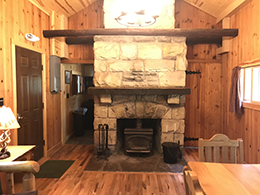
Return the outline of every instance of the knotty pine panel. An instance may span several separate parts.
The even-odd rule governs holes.
[[[197,8],[187,3],[182,0],[176,0],[175,3],[175,28],[188,29],[196,29],[201,28],[208,29],[217,28],[217,29],[221,28],[221,24],[216,24],[216,18]],[[219,47],[215,44],[195,44],[197,45],[192,45],[188,46],[188,52],[187,57],[190,59],[215,59],[217,58],[216,53],[216,48]]]
[[[20,45],[25,48],[37,51],[37,52],[45,54],[46,68],[46,78],[42,78],[42,82],[46,82],[46,97],[47,99],[45,107],[47,108],[47,135],[51,134],[54,136],[53,140],[46,140],[49,149],[61,142],[60,133],[60,117],[59,108],[50,106],[55,99],[57,103],[60,98],[60,94],[51,95],[49,91],[49,39],[44,38],[42,32],[44,30],[49,30],[50,20],[48,15],[47,15],[27,0],[10,0],[6,1],[0,1],[0,75],[0,97],[3,97],[5,105],[10,107],[14,110],[16,98],[13,96],[14,92],[13,86],[17,79],[13,77],[12,60],[16,58],[12,54],[12,43]],[[32,33],[40,38],[40,41],[33,43],[26,40],[24,35],[27,33]],[[12,144],[14,144],[16,140],[15,134],[12,134]],[[55,118],[55,122],[51,121]]]
[[[260,134],[259,130],[260,122],[260,111],[245,108],[243,115],[234,114],[229,112],[229,92],[230,88],[231,80],[232,69],[239,64],[243,62],[250,61],[255,59],[260,58],[260,42],[259,38],[260,34],[260,26],[259,22],[260,2],[257,0],[252,0],[252,1],[236,13],[235,15],[231,16],[231,28],[239,28],[239,35],[235,38],[231,40],[231,51],[227,54],[223,55],[223,66],[222,70],[223,80],[222,86],[223,90],[223,120],[221,124],[224,133],[228,135],[230,138],[235,139],[241,137],[244,141],[244,146],[245,162],[250,163],[260,163]]]
[[[216,133],[221,132],[220,125],[222,117],[221,113],[222,111],[221,97],[222,93],[221,84],[221,64],[217,63],[209,63],[208,59],[213,61],[217,58],[216,54],[217,44],[198,44],[196,45],[188,45],[187,58],[190,59],[198,60],[198,63],[189,63],[187,70],[196,71],[200,71],[201,74],[186,75],[186,87],[191,88],[191,94],[186,96],[186,100],[185,107],[186,111],[185,124],[185,137],[204,138],[209,138]],[[188,29],[207,28],[221,28],[221,25],[216,25],[216,18],[181,0],[176,0],[175,5],[175,27],[178,28]],[[197,147],[198,145],[197,141],[187,141],[184,146],[190,146]],[[207,60],[207,62],[203,63],[203,60]]]
[[[221,88],[221,63],[189,63],[187,70],[190,71],[195,71],[202,72],[199,74],[190,74],[186,75],[186,87],[191,89],[191,94],[186,96],[186,100],[185,107],[186,111],[185,124],[185,137],[202,138],[211,138],[214,134],[222,132],[220,125],[222,117],[221,116],[222,109],[221,104],[222,104],[221,97],[222,99]],[[198,145],[197,141],[187,141],[184,146],[190,146],[197,147]]]
[[[104,17],[103,8],[103,0],[97,0],[97,1],[93,3],[76,14],[69,17],[68,19],[68,23],[69,29],[89,29],[100,28],[104,28],[103,17]],[[83,45],[69,45],[69,59],[85,60],[94,59],[93,45],[87,44]]]

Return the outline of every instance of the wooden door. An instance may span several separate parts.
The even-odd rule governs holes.
[[[42,89],[42,75],[41,54],[33,51],[29,50],[16,46],[16,70],[17,92],[17,105],[18,121],[21,127],[18,131],[18,145],[36,145],[36,148],[34,150],[34,160],[38,160],[43,157],[43,120]]]
[[[186,108],[185,123],[185,138],[201,138],[208,139],[217,133],[222,133],[221,124],[221,111],[222,107],[221,70],[221,63],[189,63],[187,71],[191,71],[200,72],[200,74],[186,74],[186,87],[191,89],[191,93],[188,95],[186,95],[185,110]],[[185,142],[185,146],[198,147],[198,141],[192,140]]]

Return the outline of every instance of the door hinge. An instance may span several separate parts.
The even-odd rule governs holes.
[[[44,109],[44,103],[42,103],[42,109]]]
[[[45,140],[43,140],[43,146],[45,146]]]
[[[198,141],[199,139],[200,138],[190,137],[184,137],[184,142],[189,141]]]
[[[187,73],[185,74],[201,74],[201,72],[199,71],[186,71],[188,70],[184,71]]]

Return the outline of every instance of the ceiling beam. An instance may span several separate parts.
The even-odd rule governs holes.
[[[86,29],[84,30],[45,30],[44,29],[43,34],[45,38],[62,37],[70,37],[85,36],[106,35],[121,35],[142,36],[172,36],[183,37],[192,38],[215,37],[230,36],[234,37],[238,35],[238,29]]]
[[[168,29],[164,30],[160,29],[88,29],[84,30],[44,30],[43,33],[44,37],[48,38],[59,37],[67,37],[65,42],[69,45],[76,44],[93,44],[93,36],[98,35],[120,35],[125,36],[123,35],[140,36],[169,36],[186,37],[186,41],[188,45],[201,44],[221,44],[223,36],[227,36],[234,37],[238,35],[238,29]]]

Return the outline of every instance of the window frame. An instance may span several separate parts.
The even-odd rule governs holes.
[[[243,77],[242,78],[242,75],[240,76],[240,80],[243,78],[243,83],[243,84],[244,85],[240,86],[244,88],[240,91],[244,93],[239,95],[241,96],[242,94],[241,100],[242,98],[242,105],[245,109],[246,108],[252,109],[260,111],[260,100],[258,101],[253,101],[253,90],[254,86],[253,77],[253,69],[255,68],[259,68],[260,66],[260,59],[258,59],[253,61],[245,63],[244,63],[240,65],[241,69],[241,70],[244,69],[243,74],[244,74]],[[245,76],[246,72],[245,70],[246,68],[250,68],[251,70],[251,95],[250,100],[246,99],[245,98]],[[242,70],[241,72],[241,75],[242,74]]]

